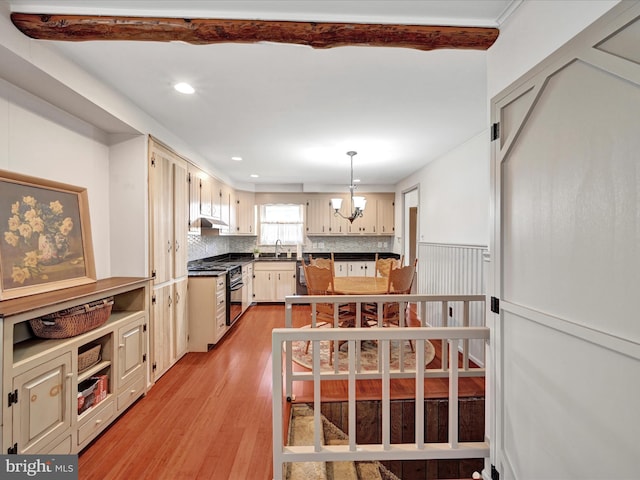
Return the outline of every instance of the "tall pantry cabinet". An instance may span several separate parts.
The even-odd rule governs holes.
[[[151,302],[150,367],[151,381],[155,381],[183,356],[187,350],[187,242],[189,211],[188,195],[189,189],[186,160],[150,136],[149,143],[149,189],[151,258],[150,263],[152,282]]]

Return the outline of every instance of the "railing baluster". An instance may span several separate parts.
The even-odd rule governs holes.
[[[320,412],[321,414],[321,386],[320,367],[321,369],[320,360],[320,340],[313,340],[312,363],[314,373],[317,372],[314,376],[313,384],[314,382],[314,446],[316,453],[322,450],[321,432],[323,434],[321,419]]]
[[[415,409],[415,439],[417,449],[424,449],[424,432],[425,428],[424,413],[424,383],[425,361],[424,351],[425,349],[425,340],[420,339],[415,342],[416,356],[416,386]]]
[[[382,420],[382,430],[383,450],[390,450],[390,369],[390,340],[382,340]]]
[[[355,372],[356,362],[354,348],[355,342],[349,341],[348,347],[349,355],[349,368],[348,391],[348,429],[349,451],[356,451],[357,446],[356,443],[356,370]]]
[[[463,339],[463,363],[462,368],[467,371],[469,367],[469,346],[470,344],[468,339]],[[469,301],[465,301],[463,304],[463,327],[469,327],[470,321],[470,308]]]
[[[449,357],[448,352],[448,343],[446,339],[442,339],[441,349],[442,349],[441,355],[442,357],[442,368],[444,371],[448,370],[448,361]],[[443,300],[442,305],[442,326],[447,328],[448,324],[448,302]]]
[[[458,351],[459,339],[449,339],[450,344],[451,360],[449,374],[449,417],[448,422],[449,430],[448,434],[449,438],[449,443],[452,449],[458,448],[458,357]]]

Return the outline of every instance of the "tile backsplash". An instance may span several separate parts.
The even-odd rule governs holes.
[[[340,252],[369,253],[367,252],[394,252],[394,243],[395,237],[385,236],[333,236],[313,237],[305,237],[305,242],[302,248],[303,253]],[[251,253],[256,245],[257,237],[251,236],[224,236],[208,234],[204,235],[189,235],[188,242],[189,251],[188,259],[193,260],[228,253]],[[274,251],[275,246],[260,246],[261,251],[266,252]],[[296,249],[292,247],[292,251],[294,254]]]

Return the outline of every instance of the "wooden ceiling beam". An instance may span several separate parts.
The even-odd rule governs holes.
[[[465,49],[486,50],[494,43],[499,33],[497,28],[414,25],[307,22],[187,18],[167,18],[69,15],[56,15],[12,13],[11,18],[15,26],[26,35],[34,39],[64,41],[114,40],[129,41],[154,41],[158,42],[181,41],[193,44],[240,43],[271,42],[306,45],[315,48],[329,48],[343,46],[403,47],[427,51],[437,49]]]

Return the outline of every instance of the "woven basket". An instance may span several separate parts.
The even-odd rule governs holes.
[[[98,344],[93,346],[87,350],[78,354],[78,367],[79,373],[91,367],[96,364],[100,361],[101,346],[102,345]]]
[[[31,327],[35,335],[42,338],[52,338],[56,339],[72,337],[94,329],[105,323],[109,318],[114,301],[112,297],[104,299],[64,310],[29,321]]]

